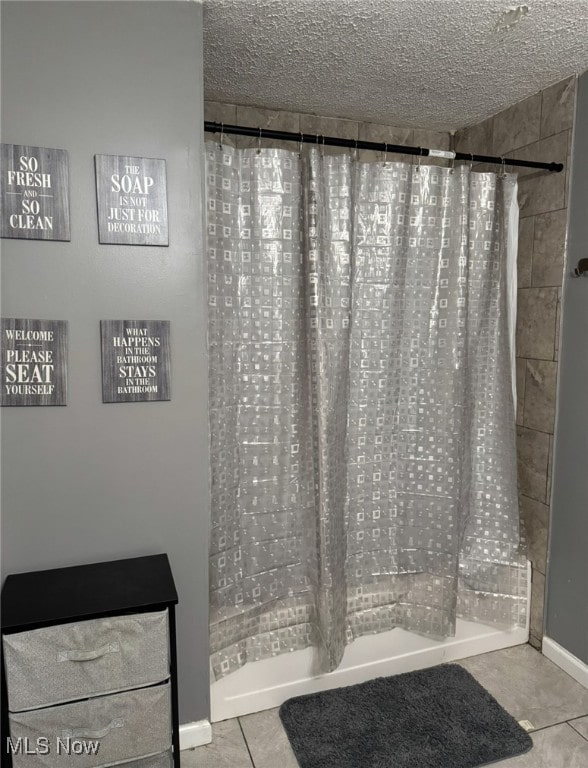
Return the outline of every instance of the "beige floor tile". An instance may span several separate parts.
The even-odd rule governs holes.
[[[579,719],[571,721],[569,724],[579,733],[586,739],[588,740],[588,717],[584,717]]]
[[[242,732],[237,719],[233,719],[213,724],[212,728],[213,736],[212,743],[208,745],[189,750],[182,751],[181,756],[182,768],[253,768]]]
[[[588,691],[550,661],[528,645],[521,645],[464,660],[460,662],[497,700],[505,709],[519,721],[524,719],[530,721],[536,729],[548,726],[588,714]],[[558,768],[555,764],[548,768]]]
[[[250,752],[254,762],[255,768],[298,768],[298,763],[290,746],[289,741],[279,718],[278,709],[273,709],[240,718],[241,723]]]
[[[588,764],[588,742],[566,724],[553,726],[532,734],[534,745],[530,751],[523,755],[503,761],[497,764],[500,768],[585,768]]]

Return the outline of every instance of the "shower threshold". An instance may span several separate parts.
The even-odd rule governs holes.
[[[393,675],[526,643],[529,636],[528,618],[526,627],[504,630],[484,624],[461,620],[457,621],[455,636],[442,641],[437,641],[397,628],[385,633],[363,636],[347,646],[340,666],[331,673],[315,676],[311,675],[313,650],[309,648],[250,663],[211,685],[211,721],[215,722],[277,707],[291,697],[363,682],[377,677]],[[528,584],[532,583],[529,572]]]

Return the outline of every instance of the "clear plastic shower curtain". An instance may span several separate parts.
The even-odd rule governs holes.
[[[457,616],[509,627],[524,625],[526,612],[526,563],[519,544],[512,351],[514,263],[518,217],[516,177],[404,163],[359,163],[347,155],[300,154],[284,150],[238,150],[207,142],[207,235],[212,473],[211,602],[210,629],[213,673],[217,679],[250,661],[315,645],[318,671],[332,670],[340,661],[346,644],[358,636],[399,627],[439,638],[453,635]]]

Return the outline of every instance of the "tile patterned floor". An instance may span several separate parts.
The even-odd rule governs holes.
[[[588,768],[588,691],[529,645],[523,645],[466,659],[460,663],[518,720],[529,720],[533,725],[533,749],[527,754],[498,763],[496,768]],[[275,709],[213,725],[213,744],[182,752],[182,768],[299,768]]]

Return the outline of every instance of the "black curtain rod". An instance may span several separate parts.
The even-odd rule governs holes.
[[[436,157],[482,163],[542,169],[552,172],[561,172],[564,166],[560,163],[552,163],[521,160],[500,157],[432,149],[410,146],[324,136],[316,134],[306,134],[226,124],[209,121],[204,121],[204,128],[206,132],[248,136],[258,138],[314,144],[318,146],[334,146],[355,149],[364,149],[387,153],[395,153],[411,155]]]

